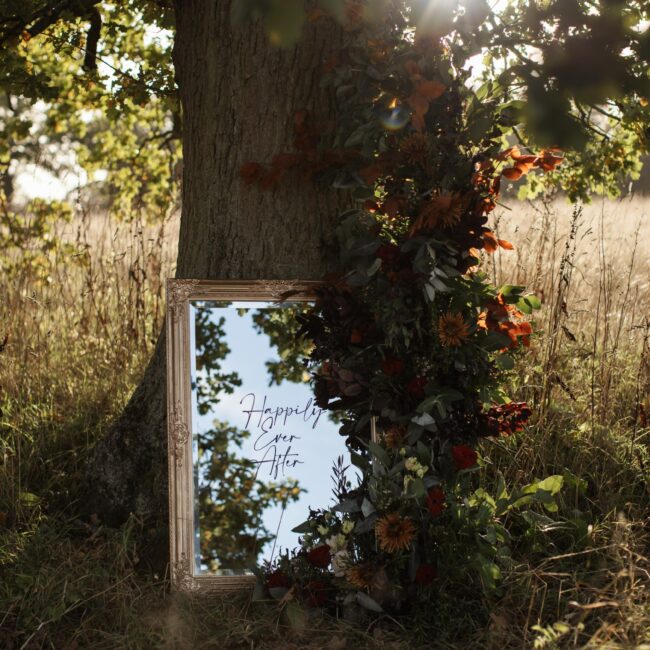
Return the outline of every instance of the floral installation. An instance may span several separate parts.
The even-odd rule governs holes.
[[[269,166],[249,162],[240,170],[244,181],[269,188],[294,166],[351,191],[357,205],[341,216],[337,232],[340,268],[319,287],[314,308],[301,319],[301,334],[314,343],[308,363],[318,406],[336,412],[360,481],[353,486],[340,463],[337,472],[336,507],[313,511],[299,528],[301,547],[263,570],[262,585],[275,597],[293,597],[309,605],[337,606],[355,603],[371,611],[403,612],[415,598],[422,598],[455,570],[473,572],[486,590],[496,588],[508,535],[501,517],[533,500],[546,505],[562,481],[538,482],[510,496],[504,488],[496,499],[473,487],[481,463],[476,447],[481,438],[521,432],[531,412],[526,404],[510,402],[502,387],[516,355],[529,346],[533,333],[529,317],[541,302],[519,286],[493,287],[480,267],[483,255],[514,248],[488,228],[488,216],[497,203],[503,178],[513,181],[535,169],[550,173],[563,159],[554,148],[536,154],[503,145],[517,117],[508,111],[508,88],[488,88],[480,99],[469,83],[469,73],[463,66],[462,37],[452,41],[420,29],[414,15],[402,12],[397,2],[382,19],[363,20],[363,12],[352,12],[354,21],[346,23],[347,43],[337,62],[327,62],[324,78],[339,98],[340,114],[335,124],[315,124],[303,111],[295,117],[296,152],[278,155]],[[456,567],[440,559],[455,556]],[[364,2],[349,2],[348,7],[363,8]]]

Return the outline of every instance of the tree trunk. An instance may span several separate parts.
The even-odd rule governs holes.
[[[174,59],[182,104],[184,165],[183,198],[177,277],[208,279],[316,279],[327,270],[323,244],[330,235],[336,215],[345,207],[340,192],[305,179],[301,172],[291,172],[269,193],[244,185],[239,176],[240,165],[250,161],[268,161],[276,154],[292,150],[294,113],[304,108],[318,119],[332,114],[334,100],[320,86],[321,64],[341,48],[340,28],[324,20],[308,25],[299,45],[289,50],[273,49],[260,27],[251,24],[236,30],[230,23],[230,1],[178,0]],[[90,465],[91,509],[111,525],[124,521],[131,512],[147,522],[149,529],[159,529],[162,541],[167,523],[167,455],[165,413],[165,348],[163,331],[143,379],[123,413],[107,436],[97,445]]]

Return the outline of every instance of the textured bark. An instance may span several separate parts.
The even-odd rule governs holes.
[[[330,237],[334,220],[344,207],[341,193],[307,180],[298,172],[291,172],[271,193],[242,184],[238,170],[244,162],[270,160],[275,154],[292,150],[294,112],[305,108],[317,117],[332,114],[333,100],[320,86],[320,65],[341,47],[339,28],[324,21],[308,26],[299,46],[286,51],[272,48],[262,30],[252,24],[237,30],[230,25],[230,1],[177,0],[177,32],[174,58],[183,109],[184,182],[177,277],[207,279],[312,279],[321,277],[327,268],[323,243]],[[155,529],[163,530],[167,522],[167,478],[165,408],[164,332],[143,380],[112,430],[97,446],[90,466],[91,508],[109,523],[117,524],[133,512]]]

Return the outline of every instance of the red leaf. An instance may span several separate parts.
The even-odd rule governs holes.
[[[367,167],[360,169],[358,173],[366,183],[368,185],[372,185],[378,180],[382,173],[382,168],[379,164],[374,164]]]
[[[429,101],[426,97],[422,95],[417,91],[413,92],[407,100],[407,102],[413,110],[415,114],[418,114],[424,116],[428,110],[429,106]]]
[[[520,179],[523,174],[522,170],[516,167],[503,168],[502,175],[508,179],[515,181]]]
[[[431,101],[436,99],[443,95],[446,90],[446,86],[440,82],[433,80],[426,80],[419,83],[416,90],[418,94]]]
[[[489,253],[492,253],[496,251],[498,246],[498,240],[491,231],[486,231],[483,235],[483,243],[485,251]]]
[[[413,113],[411,120],[412,125],[415,130],[419,132],[423,132],[425,125],[423,116],[417,113]]]
[[[247,185],[253,184],[255,182],[259,179],[261,175],[263,170],[262,166],[258,163],[254,162],[249,162],[242,165],[239,170],[240,176]]]

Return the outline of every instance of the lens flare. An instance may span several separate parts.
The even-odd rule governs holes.
[[[403,128],[408,124],[411,114],[409,109],[403,106],[397,106],[385,109],[381,114],[379,119],[382,126],[389,131],[397,131]]]

